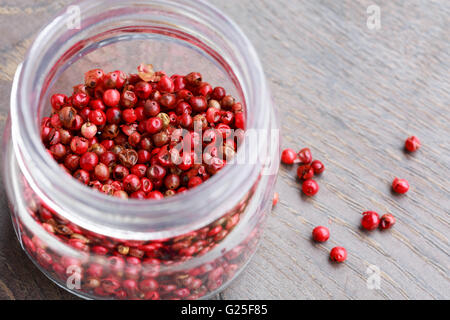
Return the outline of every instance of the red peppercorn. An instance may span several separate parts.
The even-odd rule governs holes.
[[[77,136],[73,138],[70,144],[71,149],[74,153],[79,154],[83,154],[88,151],[89,143],[87,139],[80,137]]]
[[[143,177],[141,179],[141,191],[147,193],[153,190],[153,185],[150,179]]]
[[[170,93],[174,91],[174,84],[172,80],[168,77],[163,75],[157,84],[157,86],[158,90],[165,93]]]
[[[80,109],[81,109],[88,106],[89,102],[90,99],[88,95],[84,93],[78,93],[74,95],[72,99],[72,104],[75,108]]]
[[[202,76],[200,73],[196,72],[192,72],[187,75],[186,75],[185,79],[188,85],[195,87],[199,86],[201,84],[202,80]]]
[[[51,103],[53,110],[58,111],[65,105],[67,98],[67,96],[63,94],[53,94],[51,98]]]
[[[74,155],[72,154],[65,157],[64,163],[65,167],[71,171],[75,171],[79,166],[80,157],[78,155]]]
[[[159,100],[160,105],[161,105],[166,108],[171,109],[175,108],[177,101],[176,97],[174,94],[170,93],[164,93]]]
[[[87,122],[83,124],[81,128],[81,134],[87,139],[91,139],[96,135],[97,131],[97,127],[95,124],[88,122]]]
[[[113,176],[115,180],[121,181],[130,174],[128,168],[122,165],[116,165],[112,171]]]
[[[206,118],[209,123],[214,123],[218,122],[221,118],[221,114],[220,110],[217,109],[213,107],[208,108],[208,109],[206,113]]]
[[[245,130],[245,123],[246,122],[244,113],[242,112],[237,112],[235,115],[235,125],[237,129]]]
[[[198,113],[206,111],[207,106],[207,102],[205,97],[201,96],[194,96],[189,99],[189,103],[191,106],[193,111]]]
[[[283,150],[281,156],[281,161],[286,164],[293,164],[295,159],[297,158],[297,155],[293,149],[288,148],[288,149]]]
[[[405,149],[410,152],[413,152],[419,149],[421,145],[421,144],[420,140],[416,137],[414,136],[410,136],[412,137],[407,138],[405,142]]]
[[[120,103],[122,107],[127,108],[133,108],[137,102],[137,98],[135,93],[133,91],[129,90],[124,90],[121,95]]]
[[[151,155],[149,151],[142,149],[138,151],[138,159],[137,163],[142,164],[144,164],[150,161],[151,157]]]
[[[155,117],[148,119],[146,123],[146,129],[148,133],[153,134],[157,133],[161,131],[163,127],[163,123],[161,119],[158,117]]]
[[[94,110],[90,110],[92,111],[89,113],[89,121],[98,126],[101,126],[105,124],[106,122],[106,116],[104,112],[98,109]]]
[[[139,288],[144,292],[155,291],[158,289],[159,285],[157,281],[151,278],[150,278],[142,280],[139,284]]]
[[[104,73],[103,70],[99,69],[94,69],[85,73],[85,85],[88,87],[93,88],[97,86],[103,78],[104,77]]]
[[[138,191],[141,187],[141,182],[139,178],[136,175],[130,174],[124,178],[123,181],[124,188],[126,192],[132,193]]]
[[[382,230],[389,229],[396,223],[396,221],[395,217],[391,214],[387,213],[389,214],[384,214],[381,218],[380,223],[380,227]]]
[[[321,174],[325,169],[325,168],[322,162],[318,160],[314,160],[311,164],[312,169],[313,169],[315,174]]]
[[[164,198],[164,195],[159,191],[155,191],[157,190],[153,191],[152,191],[147,194],[147,199],[159,200]]]
[[[136,94],[138,98],[146,100],[150,95],[152,91],[152,86],[148,83],[144,81],[141,81],[135,84],[135,94]]]
[[[169,174],[171,175],[167,175],[164,180],[164,183],[167,189],[173,189],[171,190],[177,189],[180,185],[180,179],[178,175],[174,174]]]
[[[197,93],[202,96],[206,97],[210,95],[211,94],[213,90],[211,85],[207,83],[201,83],[197,90]]]
[[[276,204],[277,204],[279,200],[279,196],[278,192],[275,192],[273,197],[272,206],[276,206]]]
[[[193,120],[191,116],[187,113],[180,115],[179,120],[180,125],[184,128],[188,129],[192,128],[193,124]]]
[[[122,117],[124,121],[128,123],[132,123],[136,121],[137,119],[137,115],[136,117],[135,110],[130,108],[122,111]]]
[[[319,226],[315,228],[314,227],[312,234],[314,240],[318,242],[325,242],[329,239],[330,235],[329,229],[323,226]]]
[[[60,143],[56,143],[58,144],[53,145],[50,147],[50,151],[55,160],[62,160],[66,154],[66,147]]]
[[[106,109],[106,108],[102,100],[98,99],[94,100],[91,100],[89,104],[89,106],[90,108],[95,110],[96,109],[103,111]]]
[[[100,181],[104,181],[108,180],[110,176],[110,172],[108,167],[106,165],[102,163],[99,163],[95,166],[94,171],[94,175],[96,179]]]
[[[344,262],[347,258],[347,252],[345,248],[341,247],[335,247],[331,250],[330,255],[330,257],[332,261],[339,262],[339,263]]]
[[[184,171],[185,171],[189,170],[192,166],[194,161],[193,157],[191,153],[185,153],[181,156],[181,160],[179,164],[178,163],[178,168]]]
[[[225,109],[231,109],[234,104],[235,104],[235,100],[233,96],[229,95],[224,96],[220,102],[221,106]]]
[[[200,177],[196,176],[195,177],[191,177],[188,182],[188,186],[190,189],[195,187],[201,184],[203,181]]]
[[[211,93],[211,98],[217,101],[221,101],[226,94],[226,93],[225,89],[221,87],[215,87],[213,90],[212,95]]]
[[[361,222],[363,228],[367,230],[372,230],[376,229],[379,226],[380,222],[379,214],[373,211],[367,211],[362,213],[363,216]]]
[[[118,90],[114,89],[109,89],[105,91],[103,95],[103,100],[105,104],[109,107],[115,107],[119,104],[121,97],[120,93]]]
[[[409,184],[407,180],[403,179],[395,178],[393,181],[392,185],[392,189],[397,193],[403,194],[407,192],[409,189]]]
[[[304,194],[308,196],[312,196],[316,194],[319,190],[319,186],[316,181],[312,179],[307,179],[309,180],[305,180],[302,185],[302,190]]]
[[[177,77],[173,77],[173,80],[172,78],[174,85],[174,91],[177,92],[184,89],[186,86],[186,82],[184,78],[185,77],[179,76],[175,76]]]
[[[100,158],[100,162],[104,164],[109,167],[114,165],[115,164],[117,160],[117,156],[112,152],[111,151],[107,151],[101,155]]]
[[[311,152],[309,148],[303,148],[305,149],[301,149],[298,153],[298,157],[301,163],[306,164],[310,164],[312,161],[312,156]]]
[[[314,174],[314,171],[311,165],[305,164],[307,165],[300,165],[297,170],[297,175],[299,179],[307,180],[313,178]]]
[[[95,153],[91,152],[86,152],[81,156],[79,164],[81,168],[87,171],[92,171],[98,163],[98,157]]]
[[[75,115],[74,120],[71,127],[69,129],[76,131],[80,130],[84,121],[80,115]]]
[[[73,125],[76,120],[75,119],[77,112],[74,108],[67,106],[61,109],[58,114],[60,118],[60,120],[63,126],[68,129],[71,129]]]
[[[88,172],[84,170],[80,169],[81,170],[77,170],[74,174],[73,177],[81,182],[86,185],[89,184],[90,180],[90,177]]]

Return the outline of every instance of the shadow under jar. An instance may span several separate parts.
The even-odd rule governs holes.
[[[204,1],[143,1],[106,0],[102,1],[80,1],[59,15],[41,31],[15,75],[11,97],[11,114],[4,138],[5,153],[3,161],[5,182],[11,206],[13,224],[23,248],[38,268],[57,284],[81,297],[95,299],[191,299],[208,298],[222,290],[245,266],[255,251],[261,234],[265,214],[270,210],[279,157],[278,125],[275,112],[259,60],[253,47],[237,26]],[[256,133],[258,142],[246,136],[237,153],[234,162],[228,164],[212,178],[188,192],[160,200],[126,200],[108,196],[88,188],[66,174],[47,153],[40,139],[40,119],[51,112],[49,99],[52,94],[69,91],[74,83],[78,83],[83,72],[95,68],[133,72],[140,62],[151,63],[159,70],[180,74],[198,70],[209,83],[222,86],[243,103],[246,116],[246,132]],[[76,28],[78,12],[80,19],[80,28]]]

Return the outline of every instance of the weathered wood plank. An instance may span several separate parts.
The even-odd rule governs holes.
[[[239,24],[258,50],[280,112],[284,147],[310,147],[315,157],[325,162],[326,170],[318,180],[321,187],[319,194],[312,199],[301,196],[294,168],[282,166],[277,186],[281,201],[269,216],[263,241],[248,269],[219,297],[225,299],[264,298],[287,299],[387,299],[450,299],[449,267],[450,199],[450,80],[450,5],[447,1],[393,0],[377,1],[381,11],[381,29],[377,31],[368,30],[366,9],[373,2],[364,0],[276,1],[226,1],[212,0],[215,4]],[[0,46],[0,93],[3,98],[0,104],[0,124],[3,128],[9,104],[10,82],[17,64],[21,61],[39,26],[68,1],[0,1],[0,24],[3,40]],[[74,298],[52,284],[31,264],[20,250],[11,227],[3,192],[0,197],[3,209],[0,221],[0,298],[69,299]],[[393,213],[399,220],[392,232],[364,232],[359,229],[360,212],[368,209]],[[347,263],[337,266],[328,262],[328,252],[334,245],[344,245],[350,253]],[[315,244],[310,241],[310,233],[313,227],[320,224],[328,226],[333,235],[327,244]],[[407,178],[412,188],[406,196],[392,195],[389,185],[395,175]],[[368,290],[366,269],[370,264],[381,268],[382,281],[380,290]],[[404,139],[413,133],[423,141],[423,148],[413,156],[402,151]]]

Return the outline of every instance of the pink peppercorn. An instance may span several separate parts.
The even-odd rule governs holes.
[[[329,229],[323,226],[319,226],[315,228],[314,227],[312,234],[314,240],[318,242],[324,242],[328,240],[330,236],[330,234]]]
[[[347,258],[347,252],[345,248],[341,247],[334,247],[330,252],[330,258],[331,260],[339,263],[344,262]]]
[[[403,179],[395,178],[393,181],[392,185],[392,189],[397,193],[403,194],[407,192],[409,189],[409,184],[407,180]]]

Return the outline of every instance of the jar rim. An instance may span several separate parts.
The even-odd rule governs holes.
[[[15,153],[20,166],[30,185],[43,201],[62,216],[79,225],[92,231],[117,237],[127,238],[132,233],[133,237],[148,237],[150,232],[154,238],[164,238],[201,227],[215,220],[227,210],[225,199],[241,194],[255,182],[261,170],[260,165],[240,164],[228,164],[212,178],[185,193],[157,201],[123,200],[93,191],[67,175],[47,153],[40,139],[38,119],[29,116],[29,111],[33,106],[39,109],[39,96],[48,89],[44,84],[45,68],[44,64],[58,40],[66,36],[68,12],[63,11],[41,30],[28,52],[22,66],[18,68],[11,99],[12,136]],[[248,128],[263,128],[269,125],[269,112],[254,112],[268,103],[270,99],[260,61],[253,46],[237,25],[211,5],[203,0],[194,2],[183,0],[168,1],[162,0],[106,0],[96,1],[82,0],[72,3],[79,7],[83,15],[89,16],[88,12],[96,12],[96,8],[102,8],[106,11],[116,8],[129,8],[133,6],[154,6],[176,10],[178,14],[184,14],[199,23],[206,24],[216,32],[232,38],[235,43],[233,48],[247,74],[236,74],[239,84],[243,86],[247,115]],[[209,201],[206,209],[201,199]],[[82,28],[92,27],[88,25]]]

